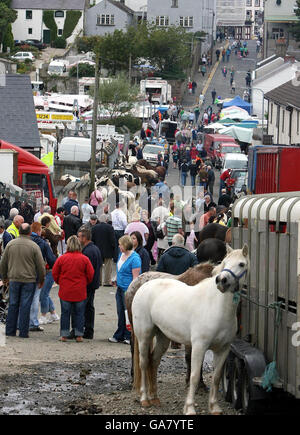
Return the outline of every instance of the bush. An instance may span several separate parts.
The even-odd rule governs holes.
[[[64,48],[62,49],[66,48],[67,43],[65,38],[61,37],[57,37],[52,43],[52,47],[57,48]]]
[[[95,75],[95,67],[92,65],[83,63],[79,63],[78,66],[78,76],[81,77],[94,77]],[[70,70],[69,72],[69,76],[72,77],[77,77],[77,66],[73,66]]]
[[[45,25],[49,30],[50,28],[50,34],[51,42],[55,40],[57,36],[57,31],[58,31],[56,23],[54,17],[54,11],[52,10],[44,10],[43,13],[43,21]]]
[[[118,130],[121,127],[125,126],[129,129],[132,134],[136,133],[137,131],[141,129],[142,125],[142,120],[138,118],[136,118],[131,115],[127,115],[123,116],[116,118],[114,124]]]

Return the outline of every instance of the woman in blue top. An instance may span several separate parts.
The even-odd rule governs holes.
[[[122,342],[126,344],[130,344],[130,333],[126,327],[125,310],[126,308],[124,295],[132,281],[137,277],[138,277],[141,271],[141,257],[133,249],[133,244],[130,236],[124,235],[119,240],[120,253],[117,264],[117,283],[116,302],[118,318],[118,327],[112,338],[107,339],[112,343]]]

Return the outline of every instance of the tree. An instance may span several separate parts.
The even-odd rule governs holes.
[[[190,35],[183,28],[175,26],[171,26],[164,28],[153,25],[147,25],[147,36],[143,42],[144,50],[144,57],[147,58],[152,65],[158,67],[160,71],[166,74],[174,72],[178,75],[184,75],[183,72],[190,63]]]
[[[0,46],[2,45],[5,37],[6,33],[10,31],[10,24],[14,22],[17,18],[17,12],[14,10],[10,8],[10,0],[0,0]]]
[[[127,77],[124,73],[117,76],[117,77],[110,80],[105,81],[100,85],[99,90],[99,104],[100,110],[108,111],[111,122],[114,122],[116,118],[123,115],[128,114],[133,107],[135,102],[137,102],[137,98],[139,93],[139,88],[136,86],[132,86],[129,82]]]
[[[296,8],[294,9],[295,13],[296,17],[297,15],[298,20],[296,24],[292,26],[292,33],[296,40],[297,41],[299,42],[300,40],[300,0],[296,0]]]

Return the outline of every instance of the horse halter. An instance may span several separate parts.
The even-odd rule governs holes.
[[[247,269],[244,270],[241,274],[237,275],[231,270],[226,268],[221,271],[223,272],[225,271],[230,273],[233,278],[234,278],[236,283],[236,288],[235,286],[234,292],[240,291],[239,290],[239,282],[242,277],[247,273]]]

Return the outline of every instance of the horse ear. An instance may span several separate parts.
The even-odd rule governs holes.
[[[247,244],[244,244],[244,245],[242,249],[242,253],[244,257],[247,257],[249,253],[249,249]]]
[[[233,250],[227,243],[226,246],[227,255],[231,253]]]

